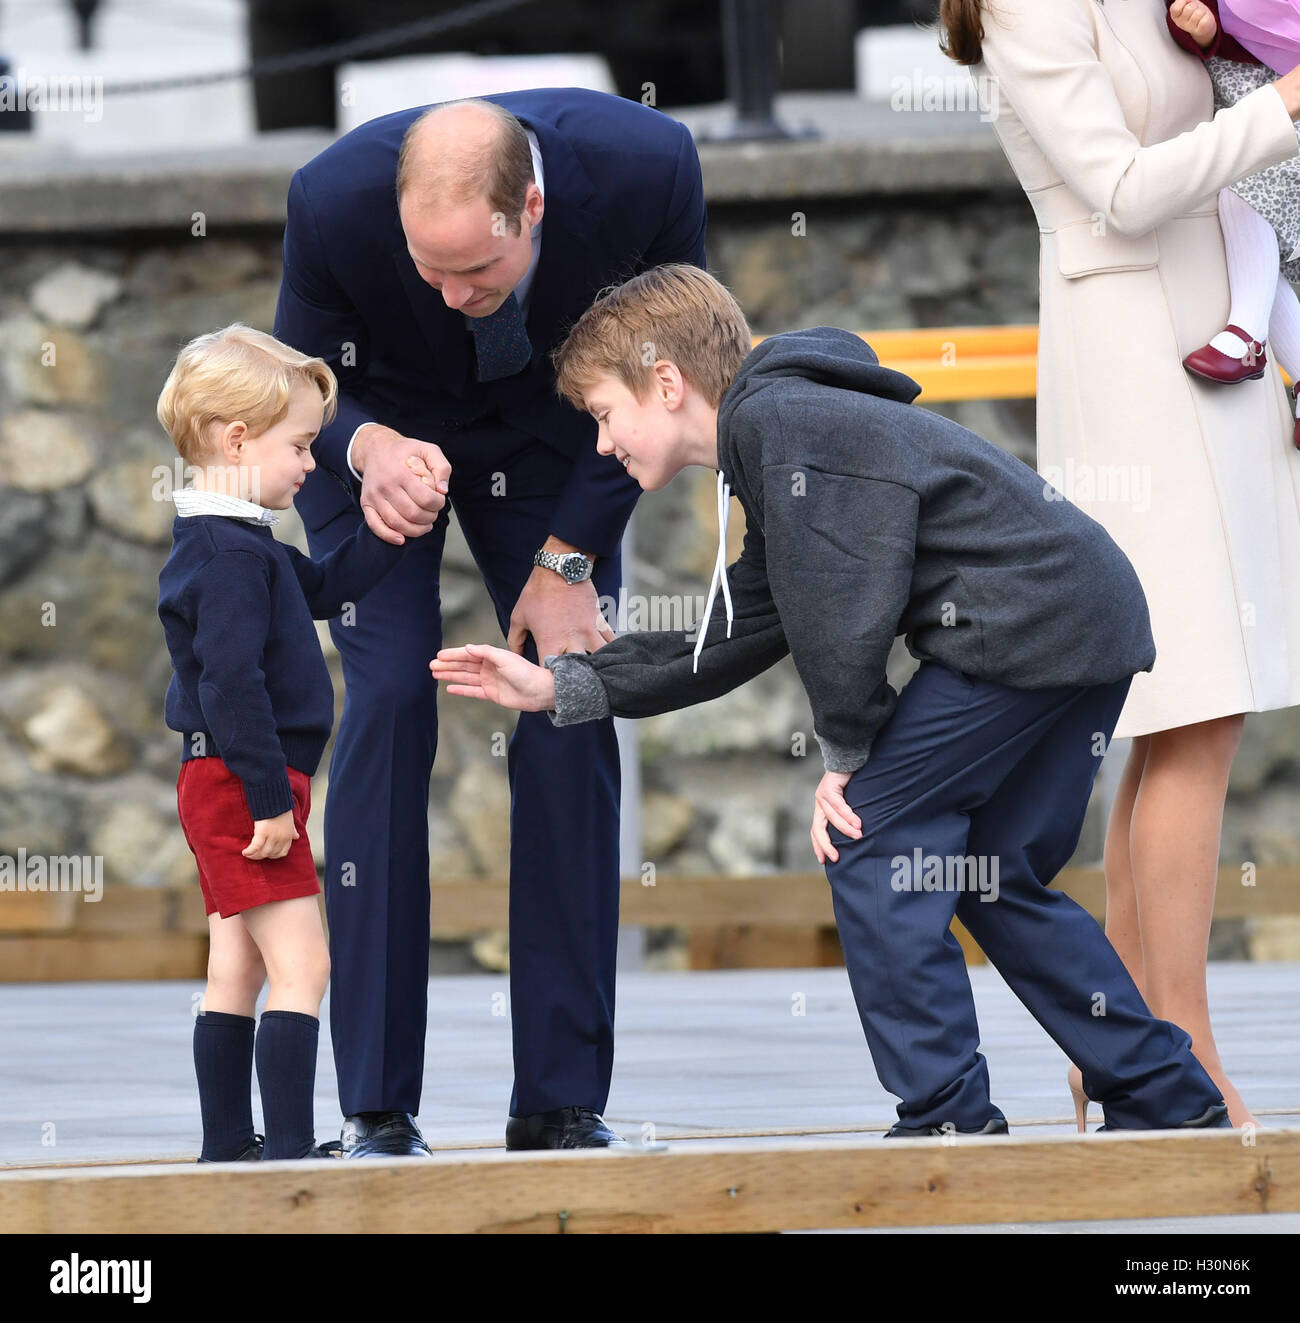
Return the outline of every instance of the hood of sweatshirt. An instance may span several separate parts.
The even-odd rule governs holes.
[[[727,444],[732,415],[747,398],[778,381],[792,376],[831,387],[856,391],[909,404],[920,394],[921,387],[907,375],[881,365],[872,347],[852,332],[839,328],[822,326],[774,335],[761,342],[747,356],[718,408],[719,459],[731,458],[734,452]],[[725,461],[722,470],[732,472]]]
[[[906,374],[882,366],[872,347],[854,333],[827,325],[769,336],[749,353],[720,403],[717,424],[718,450],[718,509],[719,543],[713,575],[695,651],[696,668],[719,585],[727,605],[728,637],[733,619],[725,565],[727,520],[733,486],[743,479],[731,433],[731,420],[738,407],[757,392],[790,377],[904,403],[913,403],[922,388]]]

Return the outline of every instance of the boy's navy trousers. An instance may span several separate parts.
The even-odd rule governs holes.
[[[346,695],[332,756],[324,820],[325,892],[332,962],[330,1020],[342,1112],[383,1111],[419,1112],[425,1050],[430,929],[429,790],[438,736],[437,689],[428,665],[442,645],[439,571],[447,518],[446,511],[350,614],[329,624],[343,667]],[[505,760],[510,788],[510,1015],[515,1077],[510,1114],[528,1115],[565,1106],[604,1110],[611,1081],[619,891],[620,757],[612,718],[557,729],[544,712],[519,714]],[[549,530],[548,519],[571,470],[571,460],[538,442],[481,428],[459,446],[439,439],[453,470],[450,503],[490,594],[503,632]],[[487,757],[514,715],[455,698],[466,705],[483,747],[456,750],[459,768]],[[318,559],[354,532],[363,515],[355,506],[308,533],[311,555]],[[618,554],[595,561],[595,593],[618,599],[622,565]],[[501,1024],[484,999],[484,1034]],[[531,637],[525,655],[538,660]]]
[[[959,1131],[977,1130],[1002,1113],[993,1105],[965,960],[949,924],[958,917],[1017,996],[1082,1073],[1086,1094],[1103,1105],[1107,1129],[1171,1127],[1201,1115],[1222,1096],[1193,1055],[1188,1033],[1152,1015],[1100,926],[1068,896],[1047,886],[1075,851],[1098,768],[1132,679],[1107,685],[1026,690],[977,679],[927,660],[902,689],[894,712],[844,793],[863,826],[860,840],[829,828],[839,859],[826,865],[851,985],[880,1083],[901,1099],[894,1134],[947,1126]]]

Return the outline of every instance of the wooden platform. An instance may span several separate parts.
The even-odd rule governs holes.
[[[434,1163],[309,1163],[196,1167],[200,1130],[190,1048],[197,983],[26,984],[0,987],[6,1050],[0,1092],[0,1210],[29,1229],[108,1230],[117,1225],[237,1229],[246,1213],[293,1230],[385,1229],[401,1213],[424,1229],[571,1230],[783,1229],[1040,1222],[1045,1219],[1213,1217],[1213,1229],[1300,1228],[1300,965],[1216,964],[1209,967],[1212,1004],[1223,1058],[1263,1124],[1252,1149],[1233,1134],[1074,1137],[1061,1055],[988,966],[970,971],[996,1100],[1013,1124],[1012,1140],[918,1143],[880,1140],[894,1116],[893,1100],[875,1080],[843,969],[630,974],[619,980],[617,1061],[606,1119],[634,1143],[667,1146],[628,1154],[506,1155],[502,1135],[511,1079],[507,979],[488,975],[432,979],[421,1128],[440,1153]],[[318,1139],[337,1135],[339,1116],[327,1025],[323,1025],[316,1103]]]

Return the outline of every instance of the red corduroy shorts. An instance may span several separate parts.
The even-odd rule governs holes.
[[[285,857],[253,860],[241,853],[253,841],[254,825],[241,782],[217,756],[183,760],[177,780],[178,816],[189,847],[195,855],[207,914],[218,912],[223,919],[268,902],[321,893],[306,827],[310,806],[310,777],[295,767],[287,768],[293,799],[293,821],[298,834]]]

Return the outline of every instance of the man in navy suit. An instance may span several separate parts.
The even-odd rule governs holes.
[[[313,557],[324,556],[364,520],[390,542],[427,530],[367,600],[329,626],[342,659],[347,695],[334,749],[324,824],[326,901],[332,956],[331,1024],[347,1156],[429,1153],[413,1118],[419,1113],[426,1027],[429,923],[428,790],[437,741],[436,685],[427,668],[442,644],[437,581],[449,500],[489,591],[509,646],[532,660],[567,651],[593,651],[614,636],[600,615],[597,596],[619,596],[621,535],[641,489],[612,457],[597,453],[595,423],[556,396],[550,352],[603,287],[665,261],[704,265],[705,212],[699,162],[688,130],[640,103],[579,89],[545,89],[405,110],[360,125],[296,172],[290,186],[276,337],[329,363],[341,381],[338,414],[313,445],[318,463],[296,499]],[[510,1148],[607,1146],[624,1142],[602,1123],[611,1076],[619,888],[619,760],[612,719],[561,729],[541,713],[521,715],[509,746],[511,1007],[515,1078],[505,1137]]]

